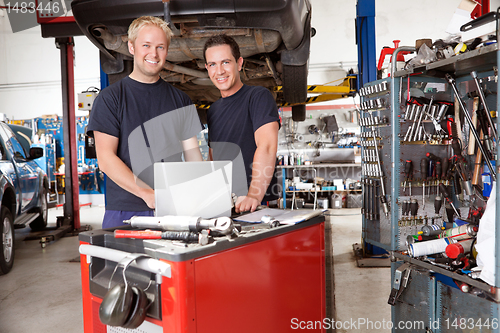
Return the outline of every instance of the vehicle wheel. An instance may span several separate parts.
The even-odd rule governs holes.
[[[30,228],[34,231],[39,231],[45,229],[47,225],[48,215],[48,211],[47,192],[45,188],[43,188],[40,195],[40,214],[34,221],[30,223]]]
[[[293,106],[292,107],[292,120],[298,122],[304,121],[306,118],[306,105],[295,105]]]
[[[13,265],[15,248],[14,245],[15,240],[12,215],[7,207],[2,205],[0,211],[0,250],[1,248],[0,257],[0,275],[8,273],[11,269]]]
[[[307,64],[301,66],[297,66],[283,65],[283,89],[284,99],[286,103],[294,104],[297,103],[305,103],[307,98]]]

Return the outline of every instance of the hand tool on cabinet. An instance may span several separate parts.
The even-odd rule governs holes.
[[[114,238],[124,238],[147,239],[156,239],[173,240],[177,240],[186,242],[191,243],[196,242],[201,245],[205,245],[208,244],[211,238],[209,234],[208,230],[203,230],[198,233],[187,231],[168,231],[146,230],[137,231],[133,230],[114,230]]]
[[[435,160],[431,159],[430,159],[428,163],[429,163],[428,168],[427,179],[429,183],[429,185],[433,184],[432,183],[433,174],[435,169]],[[431,194],[431,187],[432,186],[428,186],[428,192],[430,196]]]
[[[425,187],[427,179],[428,167],[428,162],[426,158],[422,158],[421,160],[420,167],[420,173],[422,178],[423,190],[423,205],[425,205]]]
[[[394,279],[393,287],[388,300],[388,304],[394,306],[401,295],[407,286],[411,272],[410,263],[405,263],[396,269]]]
[[[494,138],[497,143],[498,141],[498,136],[497,131],[492,118],[491,113],[486,102],[486,100],[484,92],[480,84],[477,73],[476,71],[473,71],[470,73],[476,85],[479,96],[483,105],[484,110]]]
[[[472,195],[473,192],[471,182],[470,174],[466,169],[463,163],[458,163],[455,165],[456,171],[456,180],[455,185],[457,190],[457,194],[461,194],[462,193],[462,189],[460,185],[460,181],[462,181],[465,191],[467,195]]]
[[[446,136],[446,132],[442,129],[441,125],[438,119],[432,115],[428,113],[427,114],[428,116],[431,120],[434,126],[435,130],[435,135],[439,137],[442,141],[442,138]]]
[[[439,187],[441,192],[446,200],[450,205],[453,209],[454,213],[458,216],[460,216],[460,214],[459,212],[451,200],[451,197],[448,190],[444,184],[440,182]]]
[[[416,199],[412,199],[410,202],[410,215],[415,219],[417,215],[418,209],[418,201]]]
[[[442,205],[442,198],[440,194],[439,194],[435,196],[434,204],[435,214],[438,215],[439,215],[440,210]]]
[[[374,200],[373,203],[374,203],[375,219],[376,220],[380,220],[380,200]],[[381,186],[377,184],[379,183],[377,182],[381,182],[380,179],[375,181],[375,187],[374,189],[376,198],[380,198],[381,194],[379,193],[381,192],[380,190]]]
[[[437,116],[435,118],[439,123],[444,117],[448,109],[449,105],[445,104],[441,104],[439,108],[439,110]]]
[[[444,75],[451,86],[454,92],[456,98],[459,103],[461,109],[468,123],[472,133],[475,139],[479,149],[480,149],[483,156],[487,156],[484,148],[479,137],[479,135],[473,125],[471,117],[460,95],[454,79],[448,74]],[[491,174],[492,179],[496,181],[496,173],[493,168],[490,159],[485,159]]]
[[[411,127],[411,131],[409,133],[408,137],[406,141],[413,141],[413,138],[416,133],[417,133],[418,129],[417,122],[416,124],[415,120],[420,119],[420,115],[422,114],[423,107],[419,105],[417,105],[414,117],[414,122]]]
[[[449,159],[446,157],[445,156],[442,160],[442,174],[440,176],[441,179],[446,179],[449,167]]]
[[[421,124],[422,126],[422,122],[424,115],[430,106],[431,105],[424,105],[421,107],[421,111],[418,120],[417,125],[416,125],[413,137],[413,141],[418,141],[419,137],[420,129]],[[432,97],[430,102],[432,105],[432,102],[433,98]]]
[[[411,124],[408,128],[403,140],[403,141],[408,142],[406,141],[410,141],[410,137],[413,130],[413,128],[414,124]]]
[[[490,128],[485,118],[484,113],[477,113],[476,112],[479,123],[479,130],[481,139],[485,148],[486,153],[487,151],[487,156],[484,157],[491,160],[495,158],[493,156],[494,146],[493,139],[494,137],[489,135],[490,129]]]
[[[369,209],[369,220],[375,220],[375,216],[374,203],[376,199],[375,196],[375,192],[374,181],[373,179],[369,179],[369,201],[368,205]]]
[[[471,183],[472,181],[472,185],[480,185],[481,181],[481,173],[482,159],[482,155],[480,151],[479,150],[476,154],[476,158],[475,160],[473,173]],[[484,138],[483,133],[481,129],[481,138]]]
[[[455,194],[460,202],[463,198],[461,183],[462,185],[461,178],[459,169],[459,165],[456,165],[456,169],[454,174],[453,176],[452,183],[454,187],[455,190]]]
[[[472,107],[470,111],[471,113],[472,126],[478,131],[480,130],[480,127],[478,127],[478,99],[477,97],[473,99]],[[468,142],[467,147],[467,155],[473,155],[475,151],[475,142],[476,142],[472,133],[472,130],[469,128]]]
[[[428,152],[427,154],[426,152],[426,157],[430,159],[429,164],[429,177],[434,179],[433,184],[437,185],[438,180],[441,176],[442,170],[442,165],[441,158],[433,154]]]
[[[409,184],[409,188],[410,188],[409,192],[410,196],[412,195],[411,190],[411,180],[410,180],[413,168],[412,160],[406,160],[405,162],[404,171],[405,177],[405,181],[403,185],[404,193],[406,193],[406,186],[408,182]]]
[[[433,181],[433,185],[435,186],[436,190],[436,195],[438,191],[438,187],[440,176],[442,172],[442,165],[441,160],[437,160],[435,164],[435,172],[433,175],[434,180]]]
[[[379,177],[381,186],[381,190],[380,201],[382,205],[384,211],[384,215],[385,214],[387,218],[389,215],[389,209],[387,201],[384,183],[383,177],[383,173],[381,165],[378,147],[377,138],[376,140],[376,136],[374,133],[373,137],[376,149],[376,155],[377,163],[379,170]]]
[[[204,219],[200,217],[167,215],[159,217],[149,216],[134,216],[129,220],[125,220],[122,222],[129,224],[133,227],[144,229],[158,229],[166,231],[188,231],[197,232],[206,229],[210,229],[212,232],[224,235],[233,234],[234,226],[231,218],[227,217],[221,217],[210,219]]]
[[[404,200],[402,203],[402,216],[407,217],[410,211],[410,201],[408,200]]]

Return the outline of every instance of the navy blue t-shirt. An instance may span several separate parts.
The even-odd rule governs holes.
[[[252,165],[255,152],[257,148],[254,135],[255,131],[265,124],[280,120],[275,100],[270,92],[265,87],[243,85],[243,87],[234,94],[228,97],[219,99],[211,105],[207,113],[207,120],[209,140],[209,144],[213,151],[213,160],[233,160],[233,192],[239,195],[245,195],[238,191],[238,174],[242,173],[243,166],[237,163],[238,147],[241,152],[246,176],[246,191],[250,185],[252,176]],[[277,179],[273,171],[273,177],[264,197],[264,201],[274,200],[278,198]]]
[[[161,79],[151,84],[142,83],[127,77],[102,90],[94,102],[88,125],[88,132],[98,131],[119,138],[117,155],[131,170],[137,176],[152,188],[154,188],[153,171],[154,162],[165,161],[182,161],[182,141],[197,135],[201,130],[201,124],[195,107],[187,94],[172,86]],[[145,211],[150,209],[142,199],[123,189],[108,178],[106,184],[106,209],[113,210],[136,211]]]

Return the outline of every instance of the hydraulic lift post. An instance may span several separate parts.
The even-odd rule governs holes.
[[[358,0],[356,6],[356,41],[358,52],[358,72],[357,89],[359,90],[366,83],[377,80],[375,30],[375,0]]]
[[[65,184],[64,225],[68,222],[72,223],[75,230],[80,229],[79,198],[79,187],[77,165],[76,123],[74,106],[75,102],[74,89],[74,64],[73,53],[74,41],[73,37],[65,37],[63,38],[56,38],[56,46],[60,49],[61,59],[61,75],[62,91],[63,113],[63,132],[65,159],[65,170],[66,180]]]

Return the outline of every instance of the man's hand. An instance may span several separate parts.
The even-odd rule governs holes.
[[[255,211],[258,205],[260,205],[260,201],[252,197],[248,196],[239,196],[235,204],[235,212],[237,213],[249,211],[251,212]]]
[[[152,209],[155,208],[155,201],[154,190],[134,175],[130,169],[117,155],[119,139],[110,135],[96,131],[94,131],[97,157],[100,169],[119,186],[125,190],[144,200],[148,207]]]
[[[155,197],[154,190],[150,189],[144,189],[144,193],[141,196],[141,197],[145,202],[149,208],[154,209],[155,207]]]

